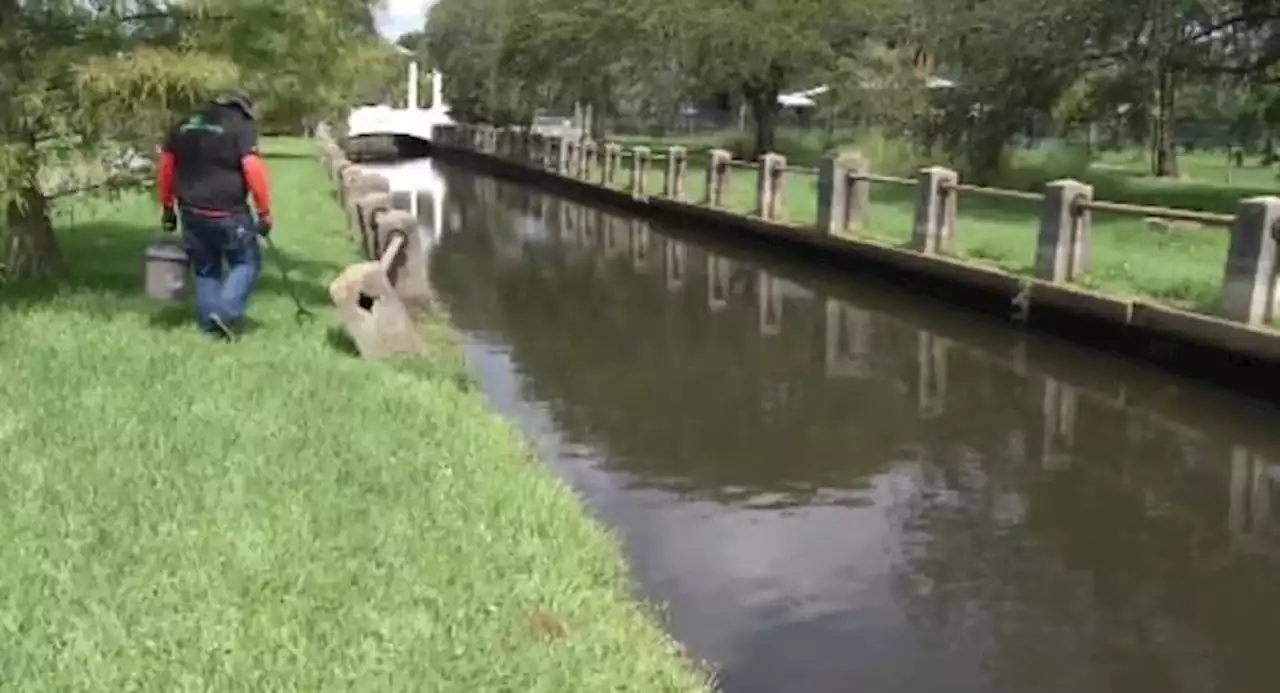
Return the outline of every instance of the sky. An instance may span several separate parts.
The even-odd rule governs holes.
[[[426,11],[437,0],[387,0],[385,10],[377,14],[377,26],[382,35],[393,40],[406,33],[422,28]]]

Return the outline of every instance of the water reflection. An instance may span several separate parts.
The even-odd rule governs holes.
[[[461,225],[457,216],[447,217],[445,211],[448,201],[446,181],[431,160],[419,159],[388,163],[368,163],[359,165],[362,170],[381,175],[389,180],[393,208],[410,212],[418,221],[419,240],[423,249],[428,252],[437,245],[440,238],[445,232],[458,229]]]
[[[637,222],[449,171],[450,200],[467,223],[463,232],[445,235],[433,260],[433,277],[454,318],[471,337],[469,356],[494,404],[523,424],[555,466],[622,535],[645,592],[670,606],[671,629],[697,655],[717,664],[726,691],[1080,692],[1271,691],[1280,677],[1272,642],[1280,625],[1280,522],[1272,512],[1280,484],[1280,435],[1247,404],[1178,384],[1178,399],[1167,398],[1170,382],[1137,368],[862,287],[856,288],[711,252]]]

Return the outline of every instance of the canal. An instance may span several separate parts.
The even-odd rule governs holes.
[[[435,290],[464,336],[468,360],[494,407],[519,424],[551,465],[621,537],[644,597],[665,605],[667,628],[697,657],[713,666],[726,693],[1080,693],[1271,692],[1280,683],[1280,508],[1280,417],[1256,403],[906,294],[901,290],[694,242],[690,235],[426,162],[384,167],[397,187],[430,190],[416,206],[431,240],[430,270]]]

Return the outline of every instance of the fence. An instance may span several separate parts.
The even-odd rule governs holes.
[[[1228,228],[1230,235],[1216,314],[1228,320],[1255,326],[1269,324],[1276,316],[1277,247],[1280,242],[1280,198],[1271,196],[1242,199],[1233,215],[1118,203],[1094,199],[1092,186],[1076,180],[1053,180],[1037,193],[961,184],[956,171],[940,166],[922,167],[913,178],[875,175],[867,158],[854,153],[827,157],[819,167],[789,167],[783,155],[766,154],[757,162],[735,161],[727,150],[712,150],[705,163],[700,199],[688,200],[689,151],[677,145],[660,154],[644,146],[626,148],[616,143],[580,142],[538,135],[516,128],[461,125],[441,128],[437,135],[442,141],[495,156],[515,159],[571,177],[615,188],[624,166],[630,174],[622,186],[635,196],[658,194],[674,200],[726,210],[727,184],[732,170],[752,171],[756,179],[754,204],[749,216],[781,223],[786,176],[805,175],[816,176],[816,222],[805,229],[820,234],[858,238],[870,211],[872,183],[913,188],[915,201],[909,248],[924,255],[955,256],[957,201],[961,195],[1029,201],[1040,206],[1030,273],[1038,279],[1062,283],[1076,282],[1090,267],[1093,213],[1098,212],[1157,220],[1190,222],[1211,227]],[[651,185],[654,165],[662,165],[659,187]]]
[[[322,144],[322,156],[335,187],[335,192],[346,213],[348,228],[366,261],[350,265],[329,285],[330,296],[338,308],[345,332],[361,356],[376,359],[417,356],[425,350],[421,335],[412,317],[416,310],[429,307],[430,301],[425,254],[417,228],[417,220],[408,212],[393,208],[389,181],[384,177],[367,173],[352,165],[343,149],[326,139]]]

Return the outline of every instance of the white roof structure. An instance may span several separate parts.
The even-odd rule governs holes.
[[[778,104],[783,107],[790,108],[814,108],[817,104],[813,98],[828,93],[832,89],[826,84],[805,90],[781,94],[778,98]],[[931,89],[951,89],[957,86],[957,82],[941,77],[931,76],[926,79],[926,88]]]

